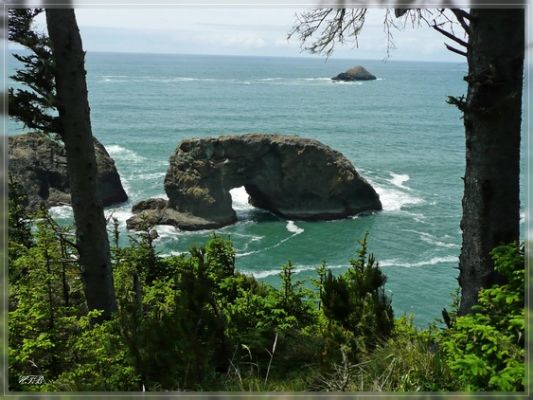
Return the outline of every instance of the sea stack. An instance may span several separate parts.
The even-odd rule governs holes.
[[[28,199],[27,208],[31,210],[35,210],[42,206],[46,208],[70,203],[70,190],[66,162],[66,154],[64,145],[61,141],[52,139],[44,133],[35,132],[8,137],[8,157],[9,173],[13,180],[21,184]],[[97,167],[97,194],[105,206],[126,201],[128,197],[121,183],[120,177],[116,169],[114,161],[100,142],[93,136]]]
[[[128,228],[135,228],[143,222],[149,224],[169,224],[185,230],[191,230],[221,227],[237,222],[237,216],[232,207],[232,198],[229,192],[232,188],[244,186],[249,196],[249,204],[271,212],[283,218],[305,220],[325,220],[342,218],[362,212],[383,209],[378,194],[366,180],[358,174],[351,162],[340,153],[315,140],[292,136],[265,134],[247,134],[183,140],[170,159],[170,165],[165,178],[165,190],[169,200],[158,199],[137,204],[133,211],[136,215],[128,221]]]
[[[331,79],[337,81],[357,81],[374,80],[377,78],[363,67],[361,66],[356,66],[349,69],[345,72],[341,73],[336,76]]]

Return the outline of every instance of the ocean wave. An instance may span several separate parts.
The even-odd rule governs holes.
[[[152,173],[138,174],[134,176],[139,179],[156,179],[164,177],[166,174],[166,172],[154,172]]]
[[[290,232],[296,234],[300,234],[304,232],[304,229],[297,226],[294,222],[295,221],[288,220],[287,222],[286,229]]]
[[[279,269],[274,269],[262,271],[254,271],[246,270],[240,271],[241,273],[252,276],[257,279],[260,279],[280,274],[282,268],[277,268]],[[295,275],[306,271],[314,270],[319,266],[315,265],[294,265],[293,272]],[[334,265],[330,266],[325,266],[329,269],[347,268],[349,265]]]
[[[298,77],[294,78],[265,78],[257,80],[256,82],[259,83],[274,85],[298,86],[305,85],[340,85],[344,84],[351,85],[361,85],[364,83],[360,81],[335,81],[328,77]]]
[[[73,211],[71,206],[69,205],[63,205],[61,206],[56,206],[49,208],[49,212],[52,217],[56,219],[72,219],[73,217]]]
[[[406,174],[398,174],[391,172],[390,173],[391,177],[388,181],[395,186],[396,186],[403,189],[409,190],[411,189],[403,185],[406,182],[410,180],[410,176]]]
[[[255,241],[259,241],[265,238],[265,236],[262,236],[250,234],[244,234],[236,232],[227,233],[231,236],[234,236],[244,238],[250,238],[251,243],[252,242]]]
[[[118,160],[132,162],[141,162],[146,159],[133,151],[116,144],[111,145],[106,145],[105,147],[107,151],[112,157],[113,159]]]
[[[445,248],[460,248],[460,245],[453,243],[446,242],[439,240],[436,238],[430,235],[421,235],[420,238],[423,241],[429,244]]]
[[[107,220],[112,224],[113,219],[117,219],[118,223],[119,223],[119,227],[124,228],[125,228],[127,219],[129,219],[133,214],[129,208],[112,208],[110,209],[104,210],[104,215],[106,219]]]
[[[236,212],[238,220],[243,220],[248,218],[251,211],[255,209],[252,205],[249,204],[248,200],[249,196],[243,185],[242,187],[234,188],[229,191],[232,198],[232,209]]]
[[[124,208],[112,208],[104,209],[104,216],[107,220],[111,222],[112,218],[116,218],[119,223],[119,226],[125,226],[126,220],[133,215],[129,209]],[[72,207],[69,205],[64,205],[60,206],[51,207],[49,210],[51,216],[56,219],[69,219],[73,220],[74,216]]]
[[[445,256],[443,257],[434,257],[429,260],[422,261],[414,263],[409,263],[396,259],[390,259],[379,261],[379,266],[384,267],[403,267],[407,268],[416,267],[435,265],[443,263],[453,263],[458,262],[458,256]]]
[[[102,78],[131,78],[131,76],[123,75],[102,75]]]
[[[409,232],[415,233],[415,234],[419,235],[420,239],[425,242],[432,245],[439,247],[448,248],[460,248],[460,245],[446,241],[446,239],[452,238],[448,235],[444,235],[443,239],[429,233],[408,229],[404,229],[404,231]]]
[[[334,81],[332,80],[333,83],[337,85],[363,85],[363,82],[359,81]]]
[[[146,76],[141,76],[135,77],[120,75],[106,75],[98,82],[103,83],[140,83],[144,82],[163,83],[169,83],[192,82],[209,82],[224,81],[224,79],[208,78],[203,78],[183,76],[168,77]]]
[[[237,253],[236,256],[238,258],[271,250],[280,246],[289,240],[295,237],[304,232],[304,229],[300,228],[295,225],[293,221],[288,221],[287,225],[286,227],[288,231],[292,233],[291,235],[281,240],[275,244],[264,248],[248,252],[242,253]]]
[[[179,256],[184,254],[188,254],[190,252],[186,251],[170,251],[166,253],[162,253],[158,255],[161,257],[166,257]]]
[[[141,83],[145,82],[170,84],[175,83],[188,83],[203,82],[212,83],[216,82],[220,83],[244,85],[259,84],[284,85],[301,85],[332,84],[343,85],[341,84],[354,85],[362,85],[363,81],[335,81],[328,77],[273,77],[246,79],[224,78],[208,78],[185,76],[165,77],[147,76],[135,77],[116,75],[101,76],[99,83]]]
[[[153,227],[157,232],[159,237],[155,240],[161,240],[167,238],[176,238],[176,237],[181,235],[183,233],[179,229],[173,226],[169,225],[156,225]]]
[[[386,188],[382,186],[378,185],[372,184],[374,188],[378,194],[380,198],[384,211],[397,211],[401,210],[404,206],[410,206],[420,204],[424,202],[424,199],[405,192],[400,190],[390,188]]]
[[[124,190],[128,196],[129,197],[131,193],[131,187],[129,181],[129,180],[119,173],[120,180]]]
[[[179,77],[170,77],[166,78],[160,77],[145,77],[145,80],[149,82],[163,83],[184,82],[211,82],[224,81],[224,79],[208,78],[202,78],[182,76],[177,76]]]
[[[329,77],[314,77],[312,78],[303,78],[304,81],[325,81],[332,82],[332,79]]]

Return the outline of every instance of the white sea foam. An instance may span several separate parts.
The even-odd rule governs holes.
[[[131,162],[140,162],[146,159],[145,158],[131,150],[123,147],[120,145],[113,144],[105,146],[105,147],[108,152],[115,160],[119,160]]]
[[[299,227],[292,221],[288,221],[286,228],[292,234],[289,236],[281,240],[275,244],[264,248],[252,251],[241,253],[237,253],[236,256],[237,258],[259,253],[274,249],[280,246],[289,240],[300,234],[304,232],[304,229]]]
[[[197,81],[200,79],[189,77],[174,77],[176,78],[172,78],[169,80],[180,82],[190,82]]]
[[[396,259],[389,259],[378,262],[381,267],[406,267],[406,268],[427,266],[440,264],[443,263],[454,263],[458,261],[458,256],[445,256],[443,257],[434,257],[429,260],[422,261],[414,263],[410,263],[406,262]]]
[[[102,75],[102,78],[120,78],[118,79],[125,78],[130,78],[130,76],[122,75]]]
[[[232,232],[228,234],[231,236],[234,236],[244,238],[250,238],[251,243],[252,242],[255,241],[259,241],[265,238],[265,236],[254,235],[250,234],[244,234],[236,232]]]
[[[331,78],[327,77],[316,77],[312,78],[303,78],[304,81],[332,81]]]
[[[230,194],[232,198],[232,206],[234,210],[250,210],[254,208],[253,206],[248,203],[249,196],[244,186],[234,188],[230,190]]]
[[[158,179],[164,177],[166,174],[166,172],[155,172],[151,173],[148,173],[135,175],[139,179],[144,179],[148,180],[153,179]]]
[[[232,207],[235,211],[239,220],[242,220],[247,218],[252,210],[254,210],[254,207],[248,203],[249,196],[243,185],[242,187],[234,188],[230,190],[230,194],[232,198]]]
[[[50,214],[53,218],[60,219],[69,219],[73,218],[73,211],[71,206],[69,205],[64,205],[60,206],[55,206],[50,208],[49,210]]]
[[[424,202],[424,200],[409,193],[399,190],[391,188],[386,188],[379,185],[372,184],[374,188],[378,194],[380,198],[384,211],[398,211],[407,206],[420,204]]]
[[[287,221],[286,229],[290,232],[295,234],[299,234],[304,232],[304,229],[297,226],[294,222],[295,221],[290,221]]]
[[[388,181],[394,185],[398,187],[404,189],[409,190],[411,189],[403,185],[406,182],[410,180],[410,176],[406,174],[398,174],[391,172],[390,173],[391,177]]]
[[[113,208],[104,210],[104,214],[106,219],[111,222],[113,219],[117,219],[118,223],[119,223],[119,227],[124,228],[126,225],[126,220],[130,218],[133,215],[131,211],[128,206],[128,208]]]
[[[181,231],[177,228],[173,226],[167,225],[155,225],[153,228],[157,231],[158,235],[158,239],[169,238],[175,238],[181,234]]]
[[[125,226],[126,220],[132,216],[132,214],[129,208],[124,208],[110,208],[104,210],[104,215],[107,221],[111,221],[115,217],[119,223],[119,226]],[[71,205],[63,205],[61,206],[51,207],[49,211],[51,216],[56,219],[73,219],[73,211]]]
[[[430,235],[424,236],[426,235],[421,235],[420,238],[423,241],[432,245],[445,248],[457,248],[461,247],[458,244],[445,242],[437,239],[438,238],[433,237]]]
[[[281,268],[277,269],[274,269],[262,271],[250,271],[246,270],[241,272],[247,275],[251,275],[257,279],[267,278],[265,277],[274,276],[280,274]],[[305,271],[314,270],[317,268],[317,265],[295,265],[293,271],[294,274],[298,274]],[[336,269],[349,267],[346,265],[333,265],[331,266],[327,266],[328,269]]]
[[[120,179],[121,183],[124,189],[128,196],[130,196],[131,190],[131,188],[128,179],[127,179],[122,175],[121,174]]]
[[[449,248],[457,248],[461,247],[457,244],[453,243],[445,240],[450,237],[447,235],[442,238],[437,237],[431,234],[426,232],[422,232],[414,230],[407,229],[404,231],[412,232],[418,234],[421,240],[427,243],[438,247]]]
[[[328,77],[297,77],[293,78],[265,78],[255,81],[259,83],[264,83],[274,85],[282,85],[295,86],[306,85],[304,86],[313,85],[328,85],[335,84],[339,85],[343,84],[352,85],[362,85],[364,82],[356,81],[335,81]]]
[[[179,256],[184,254],[188,254],[188,251],[171,251],[167,253],[163,253],[159,255],[162,257]]]
[[[363,82],[359,81],[332,81],[334,84],[339,85],[363,85]]]
[[[235,255],[237,259],[238,258],[239,258],[247,256],[254,254],[256,254],[264,250],[254,250],[256,251],[251,251],[239,253],[238,251]]]

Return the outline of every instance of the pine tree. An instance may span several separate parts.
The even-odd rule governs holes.
[[[82,44],[73,9],[46,9],[49,38],[32,30],[33,20],[43,9],[9,9],[9,39],[29,49],[30,55],[14,54],[23,65],[12,78],[30,89],[9,89],[9,113],[28,127],[52,134],[58,134],[65,144],[71,198],[76,228],[76,242],[88,308],[102,310],[102,318],[109,318],[116,309],[110,251],[102,203],[96,192],[97,167],[90,121],[90,111],[87,92]]]
[[[323,306],[324,315],[331,321],[337,322],[345,329],[353,333],[355,337],[363,338],[364,347],[373,348],[381,340],[389,336],[393,327],[393,312],[390,298],[386,296],[384,286],[386,282],[386,277],[381,271],[372,254],[368,254],[367,235],[359,242],[361,246],[357,254],[357,258],[351,260],[351,268],[344,274],[336,278],[329,270],[324,283],[324,287],[321,298]]]

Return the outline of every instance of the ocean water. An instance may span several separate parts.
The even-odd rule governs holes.
[[[345,271],[357,248],[357,241],[369,232],[369,246],[388,278],[386,289],[392,297],[395,314],[414,313],[416,324],[423,325],[439,317],[442,308],[450,305],[452,292],[457,288],[458,262],[461,240],[460,223],[464,167],[464,132],[460,112],[446,103],[447,96],[465,94],[466,64],[444,63],[346,60],[313,58],[285,58],[88,53],[86,65],[93,131],[114,158],[130,201],[105,210],[120,220],[123,244],[127,242],[126,220],[131,214],[131,204],[155,196],[165,197],[163,182],[169,159],[181,139],[255,132],[296,135],[317,139],[344,154],[379,193],[385,210],[373,214],[325,222],[288,221],[249,206],[244,188],[233,188],[232,194],[239,221],[234,225],[216,230],[220,234],[230,237],[236,248],[238,269],[276,285],[281,265],[290,260],[295,266],[298,280],[308,281],[315,276],[314,268],[323,260],[336,272]],[[204,243],[214,231],[183,232],[168,226],[158,226],[157,250],[163,255],[184,253],[192,245]],[[375,81],[348,83],[333,82],[329,78],[359,63],[379,78]],[[68,221],[72,214],[69,207],[58,207],[51,210],[58,219]],[[18,125],[11,121],[8,126],[10,134],[22,132]]]

